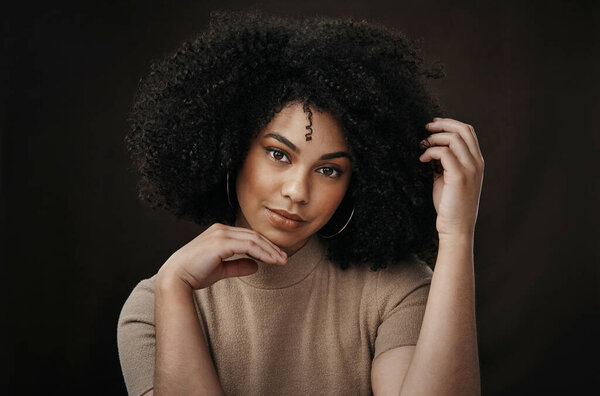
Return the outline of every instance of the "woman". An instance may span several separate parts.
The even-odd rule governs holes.
[[[245,14],[214,12],[206,32],[157,64],[141,86],[133,108],[127,144],[141,176],[140,196],[151,204],[209,227],[172,255],[154,276],[137,284],[120,314],[118,331],[119,353],[129,394],[480,394],[474,300],[473,239],[484,165],[473,127],[449,118],[432,117],[442,112],[425,91],[423,78],[440,75],[422,67],[415,45],[399,32],[349,18],[337,19],[316,17],[293,21],[253,12]]]

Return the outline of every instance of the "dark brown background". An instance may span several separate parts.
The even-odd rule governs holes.
[[[146,209],[136,200],[135,179],[122,145],[127,110],[139,78],[147,72],[149,64],[205,26],[208,12],[214,8],[247,9],[241,1],[179,2],[118,1],[60,6],[53,2],[2,10],[1,101],[1,278],[6,304],[2,304],[2,357],[9,360],[1,388],[17,394],[41,393],[43,389],[69,394],[125,394],[116,348],[116,323],[121,306],[137,282],[154,274],[169,255],[200,232],[198,227]],[[576,392],[597,381],[599,321],[598,269],[599,133],[593,111],[599,112],[598,1],[549,1],[520,4],[504,2],[380,1],[341,1],[253,2],[276,13],[346,15],[375,20],[403,30],[411,37],[423,37],[426,59],[445,62],[447,78],[431,86],[454,118],[475,125],[486,164],[475,245],[479,342],[484,395]]]

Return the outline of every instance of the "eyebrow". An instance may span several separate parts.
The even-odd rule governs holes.
[[[264,139],[270,137],[275,139],[279,141],[287,146],[296,153],[300,155],[300,150],[293,143],[283,136],[275,133],[269,133],[264,135]],[[325,160],[342,157],[345,157],[352,161],[352,156],[347,152],[343,151],[334,152],[325,154],[320,157],[319,160]]]

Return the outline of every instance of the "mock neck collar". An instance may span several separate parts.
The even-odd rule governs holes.
[[[293,255],[288,257],[287,263],[283,265],[269,264],[257,259],[251,258],[258,263],[258,270],[254,274],[236,278],[240,281],[252,287],[264,289],[275,289],[286,288],[292,286],[306,278],[323,261],[326,251],[326,242],[316,234],[313,234],[300,249],[297,250]],[[244,254],[234,254],[229,260],[245,257],[250,257]]]

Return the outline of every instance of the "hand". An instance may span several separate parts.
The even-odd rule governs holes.
[[[476,221],[483,179],[484,167],[484,162],[473,126],[448,118],[434,118],[432,122],[426,125],[426,129],[434,133],[422,142],[422,147],[428,147],[418,160],[422,162],[434,161],[434,167],[433,202],[437,215],[436,226],[440,239],[457,236],[473,235]]]
[[[194,239],[174,253],[160,269],[157,275],[157,282],[170,281],[180,281],[186,283],[192,290],[205,288],[224,278],[249,275],[257,271],[258,265],[254,260],[243,258],[223,262],[223,260],[235,254],[245,254],[267,263],[282,265],[287,262],[287,255],[276,245],[262,235],[250,229],[215,223],[208,228]]]

